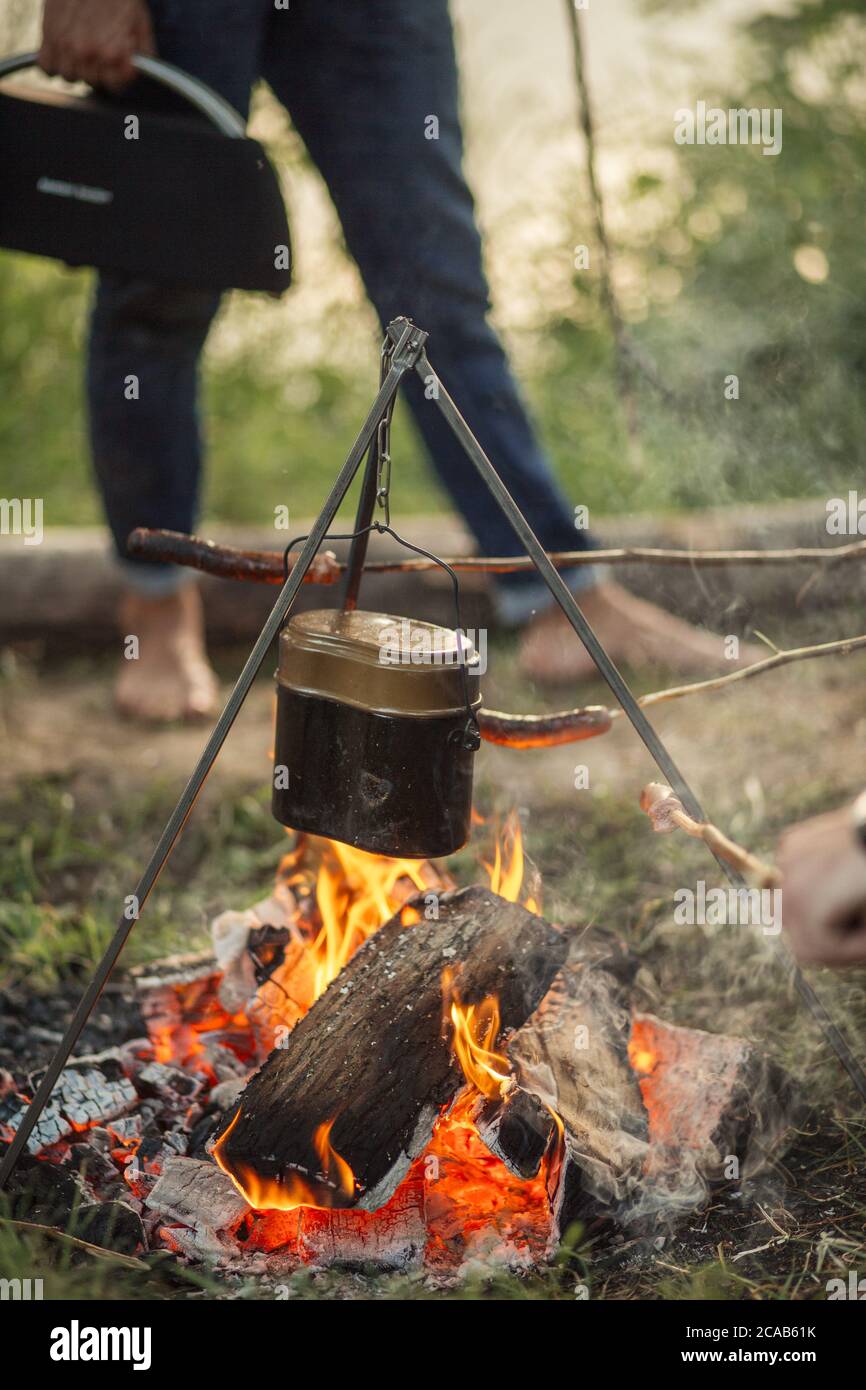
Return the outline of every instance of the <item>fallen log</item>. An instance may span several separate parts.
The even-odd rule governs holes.
[[[388,1199],[411,1163],[429,1141],[435,1117],[464,1081],[443,1020],[442,973],[447,968],[463,1004],[480,1002],[486,995],[498,996],[503,1031],[520,1028],[542,999],[565,957],[568,939],[546,921],[482,888],[474,887],[441,895],[438,920],[403,927],[399,913],[370,938],[245,1088],[238,1108],[223,1118],[214,1147],[214,1158],[255,1198],[258,1183],[270,1183],[267,1205],[280,1205],[280,1198],[300,1177],[320,1205],[380,1207]],[[354,1180],[346,1184],[346,1163]]]

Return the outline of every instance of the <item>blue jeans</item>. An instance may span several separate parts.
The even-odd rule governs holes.
[[[489,297],[472,197],[463,175],[457,70],[447,0],[292,0],[288,9],[276,9],[273,0],[150,0],[159,54],[211,85],[246,117],[253,83],[262,76],[287,111],[330,190],[351,252],[382,324],[403,313],[430,333],[430,359],[546,549],[565,550],[593,545],[585,530],[579,532],[532,427],[499,340],[487,322]],[[197,399],[199,359],[220,296],[181,287],[166,287],[104,274],[99,279],[91,321],[88,392],[92,453],[115,545],[122,558],[127,535],[137,525],[191,531],[195,527],[201,460]],[[416,376],[405,380],[406,396],[437,473],[485,555],[509,555],[521,551],[511,529]],[[497,585],[502,619],[519,623],[549,599],[538,575],[504,576]],[[168,592],[181,581],[176,569],[125,560],[128,582],[151,593]],[[571,571],[568,579],[575,591],[597,581],[589,567]],[[123,381],[131,373],[139,378],[139,398],[132,404],[124,398]],[[438,117],[438,139],[426,139],[427,117]]]

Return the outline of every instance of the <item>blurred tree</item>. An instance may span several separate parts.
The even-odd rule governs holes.
[[[598,510],[700,506],[763,498],[836,495],[858,485],[859,449],[866,425],[866,265],[861,247],[866,216],[866,19],[862,0],[794,0],[784,13],[754,14],[739,24],[737,79],[728,91],[715,79],[712,53],[694,66],[693,94],[709,106],[781,109],[783,146],[778,157],[765,156],[759,146],[676,145],[671,125],[643,149],[625,196],[608,202],[613,281],[630,337],[655,369],[656,384],[637,369],[643,463],[637,470],[629,459],[610,323],[602,310],[595,246],[590,267],[559,278],[564,235],[592,242],[590,204],[582,173],[550,191],[551,209],[525,219],[538,244],[539,274],[526,282],[537,309],[534,330],[515,343],[537,416],[571,497]],[[208,425],[213,444],[208,511],[227,520],[261,520],[287,500],[297,515],[315,510],[326,475],[356,426],[372,383],[356,379],[323,336],[322,361],[287,373],[271,339],[286,328],[274,318],[269,340],[263,317],[210,357]],[[97,519],[98,505],[88,482],[80,403],[81,342],[88,277],[23,258],[0,254],[0,452],[6,493],[31,496],[37,476],[49,523]],[[418,509],[439,504],[416,449],[400,445],[401,506]],[[695,0],[642,0],[647,11],[695,10]],[[358,316],[355,302],[333,312],[334,328]]]

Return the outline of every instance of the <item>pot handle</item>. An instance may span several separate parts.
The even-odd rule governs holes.
[[[138,72],[168,88],[186,100],[211,122],[222,134],[230,138],[245,138],[245,122],[234,107],[209,86],[174,65],[157,58],[138,54],[133,56],[132,63]],[[28,68],[38,66],[38,52],[27,52],[0,59],[0,78]]]

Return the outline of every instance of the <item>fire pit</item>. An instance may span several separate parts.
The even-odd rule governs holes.
[[[572,1228],[643,1239],[701,1205],[715,1184],[750,1176],[777,1150],[796,1111],[791,1084],[771,1061],[745,1041],[681,1028],[635,1007],[635,962],[615,937],[595,928],[589,941],[542,915],[539,893],[525,886],[518,825],[513,820],[485,887],[458,888],[423,855],[449,852],[466,841],[471,800],[471,758],[483,736],[520,748],[538,745],[534,716],[506,716],[480,708],[471,647],[463,639],[457,576],[447,563],[404,540],[390,527],[390,414],[402,376],[417,372],[532,562],[666,780],[662,790],[735,886],[743,882],[733,843],[715,829],[431,366],[423,330],[401,318],[389,325],[380,362],[380,392],[292,568],[292,541],[283,554],[284,586],[44,1074],[11,1078],[0,1103],[0,1187],[35,1192],[48,1220],[73,1207],[121,1232],[126,1249],[170,1250],[183,1260],[269,1275],[312,1265],[419,1266],[447,1279],[475,1259],[525,1270],[550,1260]],[[282,631],[273,811],[297,836],[269,897],[254,909],[218,916],[208,956],[167,960],[138,974],[138,998],[146,1034],[95,1056],[67,1062],[274,640]],[[454,588],[454,635],[447,669],[414,670],[414,640],[443,632],[407,622],[411,653],[382,674],[381,629],[391,618],[357,610],[358,590],[371,531],[387,534],[447,572]],[[286,620],[365,454],[365,469],[340,610]],[[542,718],[545,742],[587,737],[607,729],[612,715],[589,710]],[[860,1066],[799,971],[789,972],[862,1095],[866,1087]],[[415,750],[421,748],[426,779],[415,780]],[[341,775],[320,776],[326,754]]]
[[[212,923],[213,952],[169,959],[133,973],[147,1035],[67,1067],[11,1187],[12,1194],[29,1192],[41,1217],[56,1221],[72,1204],[92,1214],[92,1232],[130,1252],[165,1248],[185,1262],[276,1277],[301,1267],[421,1268],[440,1281],[454,1279],[470,1260],[522,1270],[549,1262],[576,1221],[601,1240],[626,1234],[651,1237],[704,1204],[715,1183],[756,1173],[780,1145],[795,1110],[792,1087],[781,1071],[741,1040],[679,1028],[631,1008],[635,961],[610,934],[594,933],[591,943],[544,919],[526,884],[519,823],[510,816],[487,872],[491,884],[460,889],[429,861],[389,859],[301,835],[281,863],[272,895],[250,910],[225,912]],[[0,1104],[0,1135],[12,1139],[33,1081],[22,1076]]]

